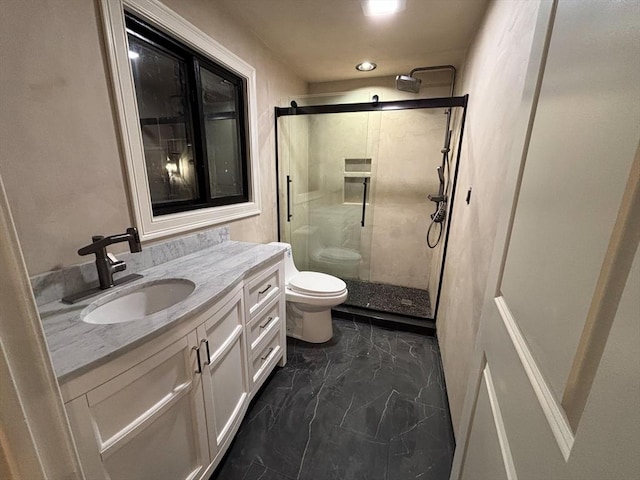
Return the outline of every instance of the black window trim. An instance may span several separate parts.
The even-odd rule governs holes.
[[[191,132],[194,148],[194,159],[196,171],[198,198],[191,200],[174,201],[161,204],[152,204],[153,217],[201,209],[249,202],[250,182],[249,165],[251,161],[248,145],[249,140],[248,123],[248,101],[246,80],[218,63],[172,37],[168,34],[140,19],[125,9],[125,25],[127,33],[184,62],[186,69],[186,85],[189,102],[189,114],[191,118]],[[200,69],[204,68],[232,83],[236,89],[237,138],[240,153],[242,182],[242,194],[212,198],[210,186],[210,173],[206,143],[204,109],[201,92]]]

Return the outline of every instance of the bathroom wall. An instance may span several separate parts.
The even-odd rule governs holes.
[[[427,290],[435,252],[426,245],[426,237],[431,221],[430,215],[435,211],[435,204],[427,199],[428,194],[437,194],[439,186],[437,168],[441,165],[446,119],[443,108],[383,112],[382,119],[372,240],[371,281]],[[435,241],[439,226],[433,225],[436,233],[431,235],[431,242]]]
[[[128,204],[128,192],[115,121],[97,2],[82,0],[42,0],[37,2],[3,1],[0,19],[1,68],[0,81],[0,143],[3,147],[0,168],[30,275],[81,262],[75,251],[90,241],[91,235],[119,233],[134,222]],[[166,0],[166,4],[217,41],[254,66],[257,73],[260,174],[262,194],[262,215],[230,223],[231,237],[236,240],[268,241],[276,239],[276,204],[274,159],[273,108],[291,95],[306,93],[307,84],[287,68],[260,40],[231,18],[213,2],[200,0]],[[112,249],[117,252],[125,248],[119,245]]]
[[[536,19],[539,1],[515,2],[508,0],[493,0],[490,5],[468,53],[457,94],[470,94],[459,172],[457,198],[453,214],[437,326],[454,428],[458,429],[469,372],[469,363],[474,347],[486,286],[486,280],[502,198],[501,183],[505,175],[507,158],[511,151],[516,118],[516,109],[521,99]],[[463,200],[469,187],[473,186],[471,202],[468,206]]]
[[[345,158],[371,157],[373,162],[370,199],[373,208],[367,213],[367,224],[361,235],[361,247],[364,259],[360,277],[375,282],[427,289],[433,251],[426,247],[425,236],[434,204],[427,199],[427,193],[437,193],[438,183],[436,168],[440,165],[446,118],[443,109],[433,110],[408,110],[395,112],[344,114],[332,119],[327,115],[320,116],[323,130],[332,129],[342,148],[351,147],[348,153],[335,151],[337,140],[331,143],[331,148],[323,148],[329,162],[326,178],[341,195]],[[326,94],[340,92],[363,95],[366,102],[375,94],[383,101],[449,96],[450,72],[435,72],[420,75],[424,82],[419,94],[400,92],[395,87],[395,77],[369,77],[359,80],[317,83],[309,85],[311,94]],[[355,120],[350,122],[348,115],[358,115],[368,119],[364,131],[357,135],[353,133]],[[358,227],[360,210],[356,209],[355,213]]]

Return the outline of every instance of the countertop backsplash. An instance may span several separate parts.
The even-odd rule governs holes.
[[[213,228],[188,235],[178,237],[148,246],[143,246],[142,251],[138,253],[122,253],[117,255],[118,259],[124,261],[127,266],[126,270],[118,274],[116,278],[141,271],[189,254],[229,241],[229,230],[227,226]],[[30,278],[32,288],[38,307],[61,298],[97,285],[97,271],[95,265],[95,259],[93,255],[87,257],[87,262],[36,275]]]

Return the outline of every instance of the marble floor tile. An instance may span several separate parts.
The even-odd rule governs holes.
[[[441,480],[448,479],[453,455],[454,443],[438,346],[435,338],[407,332],[388,330],[363,322],[334,319],[334,338],[325,344],[315,345],[288,338],[288,364],[275,371],[254,400],[226,456],[210,480],[395,480]]]

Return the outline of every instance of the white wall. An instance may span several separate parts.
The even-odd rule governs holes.
[[[457,196],[453,214],[437,326],[454,428],[458,429],[469,371],[469,364],[478,328],[490,259],[494,242],[502,192],[501,187],[506,171],[507,157],[511,150],[517,110],[521,98],[534,30],[539,1],[494,0],[490,4],[469,51],[457,90],[458,94],[470,94],[459,172]],[[468,187],[473,186],[471,202],[468,206],[464,201]]]
[[[43,0],[36,2],[3,2],[0,18],[1,69],[0,80],[0,143],[3,147],[0,166],[28,269],[31,275],[83,261],[76,253],[77,249],[90,241],[91,235],[120,233],[134,222],[128,204],[128,194],[116,126],[96,2],[81,0]],[[276,212],[273,107],[291,95],[306,93],[307,83],[287,69],[261,41],[210,1],[192,0],[166,0],[169,7],[256,68],[258,91],[259,154],[261,169],[262,215],[231,223],[232,239],[252,241],[276,240]],[[115,246],[115,252],[125,247]]]

